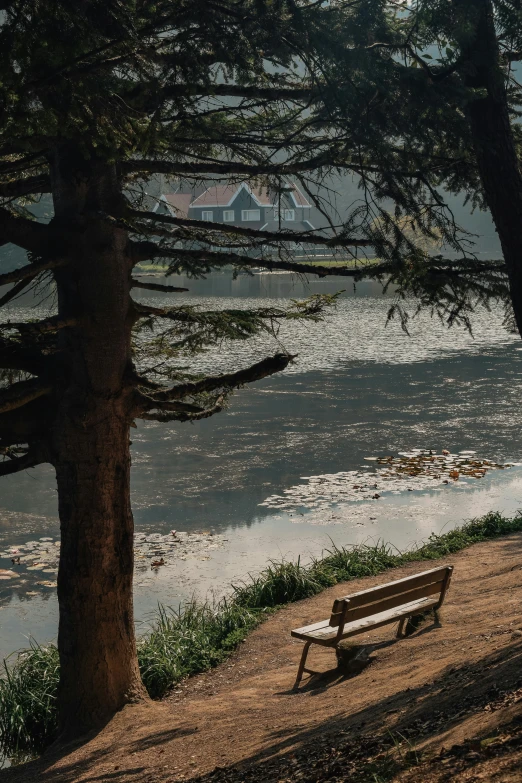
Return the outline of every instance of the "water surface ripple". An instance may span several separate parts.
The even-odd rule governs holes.
[[[522,504],[522,469],[516,468],[461,486],[407,492],[321,509],[321,518],[292,509],[277,510],[258,504],[303,482],[300,477],[372,469],[364,458],[420,449],[474,450],[480,458],[503,462],[519,462],[522,458],[522,343],[502,328],[502,312],[479,311],[473,319],[473,335],[461,328],[448,328],[425,312],[411,322],[410,337],[386,317],[394,293],[383,297],[377,284],[363,283],[345,293],[336,309],[321,323],[283,323],[277,340],[268,345],[265,337],[250,342],[221,345],[219,351],[198,356],[194,369],[217,372],[235,369],[282,347],[300,357],[285,373],[236,392],[226,413],[195,424],[140,422],[133,432],[132,492],[137,533],[166,535],[171,530],[217,533],[225,544],[205,553],[197,551],[156,571],[142,567],[136,583],[136,615],[141,622],[159,600],[171,604],[190,595],[194,589],[223,591],[228,583],[275,556],[316,553],[328,545],[330,536],[342,544],[381,537],[402,547],[475,514],[496,508],[511,512]],[[342,279],[305,284],[291,276],[259,275],[234,279],[217,274],[206,281],[168,280],[193,289],[187,296],[166,299],[159,293],[139,297],[156,305],[188,303],[206,308],[281,306],[312,292],[332,293],[348,284]],[[58,538],[56,491],[52,470],[45,466],[0,481],[0,549],[48,536]],[[31,579],[11,591],[6,580],[0,583],[0,657],[25,644],[30,634],[43,641],[55,637],[57,616],[54,588],[35,590]],[[12,320],[41,317],[48,308],[23,299],[10,309]],[[10,560],[0,558],[0,569],[12,568]]]

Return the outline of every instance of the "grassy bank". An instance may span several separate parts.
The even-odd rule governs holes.
[[[341,547],[333,546],[320,557],[307,563],[272,560],[262,572],[233,587],[231,596],[215,604],[191,602],[179,610],[161,608],[148,633],[138,641],[138,656],[142,679],[151,697],[159,698],[182,679],[217,665],[274,609],[287,603],[310,597],[335,584],[366,576],[372,576],[414,561],[429,561],[446,557],[475,543],[522,530],[522,516],[507,518],[498,513],[490,513],[442,535],[432,534],[425,544],[403,553],[398,552],[388,545]],[[59,674],[58,654],[55,646],[43,647],[33,645],[4,662],[4,674],[0,681],[0,753],[15,759],[41,752],[56,736],[56,696]]]
[[[312,268],[317,266],[354,268],[359,266],[362,270],[365,267],[380,263],[381,259],[377,258],[371,258],[355,259],[352,257],[340,257],[336,255],[316,257],[311,255],[302,257],[297,256],[294,260],[298,263],[303,263],[307,264]],[[160,262],[149,263],[145,262],[141,262],[135,268],[138,274],[154,272],[159,274],[167,272],[168,264]],[[233,272],[233,266],[228,267],[222,267],[220,271],[226,271]],[[263,268],[263,261],[259,258],[259,268]]]

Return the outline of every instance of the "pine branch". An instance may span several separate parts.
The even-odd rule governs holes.
[[[156,403],[169,402],[191,396],[224,388],[237,388],[247,383],[255,382],[285,369],[295,356],[280,353],[263,360],[247,368],[234,373],[225,374],[218,376],[210,376],[198,381],[179,384],[169,389],[154,394],[152,398]]]
[[[42,165],[45,165],[45,160],[40,153],[32,153],[13,159],[8,159],[0,163],[0,174],[8,174],[18,172],[26,173],[35,168],[41,168]],[[5,154],[2,149],[0,151],[0,157]]]
[[[39,442],[46,439],[53,420],[55,409],[52,398],[48,396],[41,396],[23,406],[7,412],[0,414],[0,450],[12,446]]]
[[[39,446],[31,448],[24,456],[9,458],[0,463],[0,477],[14,474],[44,463],[49,461],[49,455],[43,447]]]
[[[47,225],[42,224],[17,215],[5,208],[0,207],[0,243],[10,242],[26,250],[37,254],[41,254],[48,249],[51,240],[54,234],[51,228]],[[6,276],[0,276],[0,284],[2,284],[1,278]],[[14,281],[22,278],[13,278]],[[9,279],[4,282],[11,282]]]
[[[147,395],[142,392],[138,392],[135,398],[135,410],[145,412],[157,409],[178,413],[191,414],[201,413],[204,409],[200,406],[194,404],[177,401],[160,402],[149,395]]]
[[[188,403],[178,402],[158,402],[150,398],[150,403],[148,407],[150,410],[159,409],[172,412],[188,414],[197,414],[203,412],[204,409],[199,406]]]
[[[23,406],[42,396],[50,394],[52,390],[52,386],[43,384],[39,379],[31,379],[13,384],[5,389],[0,391],[0,414],[14,410]]]
[[[42,334],[55,332],[65,328],[76,326],[78,322],[76,318],[63,319],[58,316],[54,316],[46,320],[38,322],[7,322],[0,325],[0,330],[17,330],[21,333],[35,333]]]
[[[247,178],[269,176],[292,176],[321,170],[346,171],[360,176],[371,173],[381,175],[385,172],[381,166],[366,165],[360,161],[355,161],[341,148],[339,156],[331,149],[310,158],[293,162],[289,161],[277,163],[245,163],[235,160],[209,159],[205,161],[174,161],[163,159],[138,159],[123,161],[120,168],[124,175],[153,173],[183,177],[204,177],[208,175],[217,175],[225,179],[235,175]],[[386,167],[386,173],[397,177],[415,180],[425,178],[428,173],[438,172],[445,167],[452,167],[461,162],[458,158],[442,162],[438,160],[421,169],[396,168],[391,160]],[[280,147],[284,149],[286,145],[282,141]]]
[[[234,338],[227,333],[237,328],[242,336],[253,336],[249,328],[264,321],[275,322],[287,319],[319,319],[324,312],[325,308],[335,303],[337,295],[329,295],[315,294],[303,300],[292,300],[292,307],[283,308],[279,307],[266,307],[243,309],[234,308],[205,311],[189,305],[174,307],[159,308],[133,301],[133,307],[138,318],[163,318],[181,323],[188,327],[193,326],[215,328],[224,321],[224,332],[220,337]]]
[[[232,264],[244,268],[257,268],[262,267],[268,270],[281,270],[322,277],[327,276],[345,276],[354,278],[367,275],[378,276],[393,271],[392,265],[388,263],[372,264],[368,263],[352,267],[330,267],[314,265],[307,263],[260,258],[254,258],[236,253],[201,250],[176,249],[163,247],[152,242],[145,241],[134,243],[132,251],[135,265],[143,261],[165,258],[170,258],[182,261],[205,263],[212,267],[220,267]]]
[[[232,97],[272,101],[309,102],[320,97],[320,93],[317,88],[307,87],[272,87],[246,86],[226,83],[220,84],[213,83],[204,85],[170,84],[163,88],[161,95],[162,100],[190,96],[206,98],[223,97]]]
[[[157,405],[158,410],[150,412],[143,412],[137,415],[136,418],[157,421],[163,423],[174,421],[184,422],[201,420],[212,416],[222,411],[224,406],[225,395],[221,395],[213,406],[205,409],[201,409],[197,412],[189,413],[168,413],[170,409],[165,406],[169,404]]]
[[[51,183],[48,174],[41,174],[35,176],[4,183],[0,183],[0,197],[12,199],[17,198],[31,194],[44,193],[49,193],[51,190]]]
[[[201,229],[207,231],[215,231],[242,236],[280,242],[304,243],[323,245],[330,247],[344,246],[361,247],[371,246],[370,240],[354,239],[340,235],[333,237],[321,236],[309,231],[299,232],[284,230],[275,232],[221,223],[187,219],[164,215],[159,215],[153,212],[144,212],[132,209],[128,211],[129,216],[175,226]]]
[[[165,293],[177,293],[186,292],[189,290],[188,288],[178,287],[167,285],[153,283],[149,283],[136,280],[137,279],[132,279],[131,284],[131,288],[136,288],[149,290],[158,291]],[[1,299],[0,304],[1,306]]]
[[[383,262],[377,263],[360,261],[358,265],[351,267],[329,267],[313,264],[261,257],[256,258],[227,251],[212,251],[204,249],[190,250],[182,248],[165,247],[149,241],[134,242],[132,251],[136,265],[142,261],[169,258],[181,261],[205,263],[213,269],[233,264],[238,267],[272,270],[281,270],[322,277],[329,276],[339,276],[357,278],[369,277],[374,278],[412,271],[407,263],[403,268],[395,262]],[[447,259],[439,257],[426,258],[423,266],[418,266],[417,273],[422,272],[422,276],[477,277],[485,273],[508,274],[504,261],[490,260],[478,260],[474,258]]]
[[[37,375],[44,372],[47,361],[47,357],[38,348],[22,343],[18,340],[5,339],[0,336],[0,369],[17,370]]]
[[[293,163],[280,163],[250,164],[237,161],[220,161],[197,162],[159,160],[151,159],[139,159],[122,162],[121,169],[123,174],[139,174],[152,173],[179,176],[204,176],[212,174],[220,175],[224,178],[239,175],[246,177],[266,176],[270,175],[279,176],[287,176],[325,168],[330,169],[342,169],[356,171],[359,167],[342,159],[337,159],[331,153],[320,155],[310,159]]]
[[[10,289],[4,296],[0,297],[0,308],[6,304],[20,294],[31,282],[31,278],[29,278],[19,282]]]
[[[0,275],[0,286],[6,285],[10,283],[26,280],[29,281],[33,279],[43,272],[65,266],[68,261],[64,258],[54,258],[48,260],[26,265],[23,267],[4,274]]]

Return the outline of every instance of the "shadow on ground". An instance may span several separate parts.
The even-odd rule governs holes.
[[[344,780],[348,774],[353,781],[373,781],[378,771],[393,775],[406,767],[400,760],[406,755],[408,763],[416,760],[416,745],[424,746],[471,717],[487,710],[500,712],[517,699],[516,693],[522,687],[522,638],[473,663],[448,668],[432,682],[417,688],[407,688],[385,699],[342,719],[334,718],[300,731],[272,730],[270,744],[261,752],[244,759],[240,765],[215,770],[208,775],[183,778],[197,781],[230,781],[234,783],[246,781]],[[74,783],[81,777],[82,783],[96,783],[110,780],[137,783],[159,783],[176,780],[170,766],[162,770],[132,763],[132,755],[138,760],[143,751],[153,748],[158,756],[171,740],[197,733],[196,726],[150,733],[146,738],[134,742],[126,763],[111,766],[112,746],[85,755],[80,762],[62,765],[59,771],[47,772],[60,758],[64,759],[74,750],[72,746],[52,750],[36,761],[3,772],[2,783],[36,780],[46,783]],[[335,671],[312,679],[307,687],[334,687],[344,681]],[[99,774],[88,774],[95,762],[98,772],[105,760],[108,766]],[[299,694],[289,694],[287,698],[299,698]],[[522,709],[520,724],[522,745]],[[402,746],[404,751],[392,753]]]

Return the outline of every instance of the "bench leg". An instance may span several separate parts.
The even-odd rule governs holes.
[[[297,690],[299,686],[301,680],[305,669],[305,665],[307,656],[311,642],[306,642],[303,649],[300,663],[295,683],[293,687],[294,690]]]
[[[407,624],[408,619],[409,618],[405,617],[400,620],[398,627],[397,634],[397,638],[402,638],[403,636],[404,629],[406,622]]]

